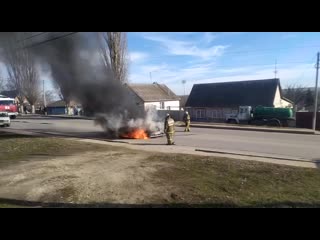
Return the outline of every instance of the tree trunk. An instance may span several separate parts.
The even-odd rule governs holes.
[[[22,104],[20,107],[20,113],[23,114],[24,113],[24,109]]]
[[[32,114],[35,114],[35,107],[36,106],[32,105]]]

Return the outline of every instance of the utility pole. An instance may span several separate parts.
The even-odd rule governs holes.
[[[275,60],[275,68],[274,72],[275,76],[275,80],[277,77],[277,72],[278,74],[277,67],[277,60]]]
[[[315,94],[314,107],[313,124],[313,129],[315,132],[316,128],[317,113],[318,109],[318,79],[319,66],[320,56],[320,52],[318,52],[317,55],[316,73],[316,79]]]
[[[44,107],[46,107],[46,103],[45,90],[45,80],[43,80],[43,95]]]
[[[152,84],[152,72],[150,72],[150,80]]]
[[[186,87],[185,89],[186,80],[182,80],[182,83],[184,87],[184,97],[186,94]]]

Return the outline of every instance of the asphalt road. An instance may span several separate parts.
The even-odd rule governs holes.
[[[192,147],[196,149],[211,150],[226,152],[234,152],[244,154],[261,154],[279,157],[284,157],[301,158],[311,160],[320,160],[320,135],[309,135],[281,133],[257,132],[250,131],[192,128],[190,133],[184,133],[182,128],[176,128],[175,142],[179,146],[185,146]],[[59,134],[84,138],[105,138],[104,132],[100,126],[95,126],[93,121],[90,120],[37,117],[26,117],[13,120],[11,125],[11,129],[16,129],[42,133]],[[147,145],[166,144],[165,137],[147,140],[129,140],[130,143]]]

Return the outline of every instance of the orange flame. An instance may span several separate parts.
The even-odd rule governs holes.
[[[137,139],[149,139],[148,135],[145,130],[141,129],[134,129],[134,130],[128,133],[129,134],[124,134],[121,136],[122,138]]]

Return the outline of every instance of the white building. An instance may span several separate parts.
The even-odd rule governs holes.
[[[164,84],[152,83],[154,84],[126,84],[129,90],[129,94],[131,94],[135,100],[137,104],[142,107],[146,110],[149,108],[153,108],[157,110],[180,110],[180,98],[174,93]]]

